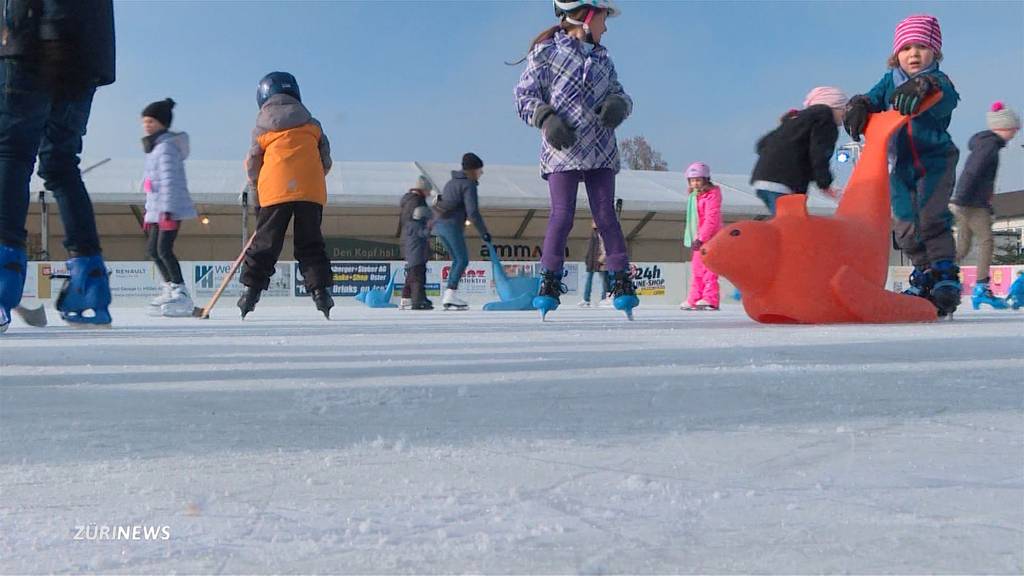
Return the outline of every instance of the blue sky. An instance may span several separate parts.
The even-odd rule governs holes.
[[[171,95],[178,103],[174,128],[191,133],[194,159],[242,159],[256,113],[255,85],[265,72],[281,69],[297,75],[306,103],[333,140],[335,160],[453,161],[471,149],[490,163],[535,164],[540,134],[518,120],[511,93],[523,66],[507,67],[502,61],[518,59],[534,35],[555,22],[549,1],[186,1],[116,1],[119,82],[98,92],[86,146],[88,157],[140,157],[138,114],[148,102]],[[969,135],[984,128],[984,114],[992,100],[1001,99],[1021,111],[1024,103],[1024,2],[710,2],[623,0],[624,16],[612,20],[605,40],[623,83],[636,102],[634,114],[619,130],[620,138],[643,133],[676,171],[699,159],[721,172],[748,173],[754,163],[753,143],[814,85],[835,84],[851,94],[868,90],[883,74],[895,23],[907,14],[925,12],[935,14],[943,25],[945,59],[943,66],[963,97],[950,129],[965,158]],[[1004,153],[999,189],[1024,189],[1024,138],[1018,138]]]

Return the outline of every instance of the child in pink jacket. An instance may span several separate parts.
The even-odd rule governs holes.
[[[690,189],[686,214],[686,225],[684,237],[684,245],[690,248],[692,253],[692,281],[688,299],[679,307],[684,310],[718,310],[720,304],[718,276],[704,265],[699,251],[702,245],[708,242],[723,226],[721,211],[722,197],[720,189],[710,181],[710,168],[702,162],[690,164],[685,173]]]

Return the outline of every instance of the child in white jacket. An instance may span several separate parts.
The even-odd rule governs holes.
[[[187,185],[184,162],[189,152],[189,142],[187,133],[175,133],[168,131],[173,119],[172,111],[176,103],[169,98],[147,105],[142,114],[142,124],[145,135],[142,141],[146,156],[143,186],[146,193],[144,227],[147,237],[147,254],[156,264],[164,281],[162,293],[151,302],[151,314],[169,316],[187,316],[192,314],[194,306],[185,286],[181,268],[173,249],[182,221],[197,216]]]

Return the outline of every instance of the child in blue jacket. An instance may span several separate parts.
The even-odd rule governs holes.
[[[959,97],[951,81],[938,67],[943,56],[941,30],[937,18],[929,15],[914,15],[903,20],[896,27],[893,48],[888,62],[890,69],[868,93],[851,98],[844,123],[851,137],[858,141],[866,125],[869,114],[894,109],[905,115],[915,114],[925,97],[939,90],[944,95],[937,104],[914,118],[890,142],[890,156],[893,163],[890,176],[891,196],[897,242],[915,266],[907,293],[930,299],[941,317],[953,314],[960,302],[961,287],[952,230],[952,216],[948,208],[955,182],[955,173],[959,152],[947,130]]]

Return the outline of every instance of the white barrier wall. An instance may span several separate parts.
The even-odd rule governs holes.
[[[639,262],[633,264],[634,283],[643,302],[653,305],[677,305],[685,298],[690,283],[690,263]],[[404,282],[404,261],[381,261],[377,262],[333,262],[335,299],[339,305],[360,305],[353,297],[359,290],[385,287],[390,279],[395,274],[396,294]],[[115,298],[151,298],[159,293],[159,274],[151,261],[109,262],[111,290]],[[208,299],[220,285],[231,264],[225,261],[181,262],[184,278],[198,305]],[[473,304],[478,305],[498,299],[494,284],[492,263],[486,261],[471,261],[460,284],[460,295]],[[51,274],[67,274],[64,262],[29,262],[24,297],[30,299],[47,299],[56,297],[64,280],[50,278]],[[264,296],[272,301],[307,297],[296,262],[279,262],[269,290]],[[567,262],[565,283],[569,292],[562,298],[565,304],[574,304],[581,300],[587,274],[582,262]],[[428,262],[427,291],[429,297],[438,297],[450,271],[450,262]],[[994,266],[991,271],[993,293],[1004,296],[1018,273],[1024,266]],[[890,267],[887,288],[894,291],[903,291],[911,269],[907,267]],[[506,274],[537,274],[539,263],[513,262],[505,265]],[[976,273],[974,267],[963,267],[964,294],[969,294],[975,285]],[[720,279],[722,302],[731,300],[735,290],[727,280]],[[599,277],[594,275],[592,301],[596,302],[600,297],[601,286]],[[225,294],[237,294],[240,290],[237,274]]]
[[[404,282],[404,261],[381,261],[377,262],[332,262],[335,280],[334,295],[339,304],[358,304],[353,297],[359,290],[385,287],[394,274],[397,294]],[[689,280],[689,263],[634,263],[634,271],[638,292],[645,302],[659,304],[680,303]],[[146,261],[108,262],[112,294],[116,298],[151,298],[159,293],[161,281],[154,263]],[[198,303],[211,296],[220,285],[232,263],[224,261],[204,261],[200,262],[181,262],[183,274],[191,294]],[[493,267],[489,261],[471,261],[460,282],[460,295],[473,304],[481,304],[499,299],[494,286]],[[24,298],[47,299],[56,297],[64,280],[50,278],[51,274],[67,274],[64,262],[29,262]],[[279,262],[270,287],[264,298],[306,298],[300,271],[295,262]],[[563,299],[566,303],[574,303],[581,299],[587,273],[582,262],[567,262],[565,283],[569,291]],[[450,272],[450,262],[428,262],[427,291],[430,297],[439,296]],[[525,262],[512,262],[505,265],[506,273],[512,276],[522,273],[535,275],[540,264]],[[600,276],[594,275],[592,299],[595,303],[600,297],[601,285]],[[237,294],[240,290],[237,274],[227,289],[226,294]]]

